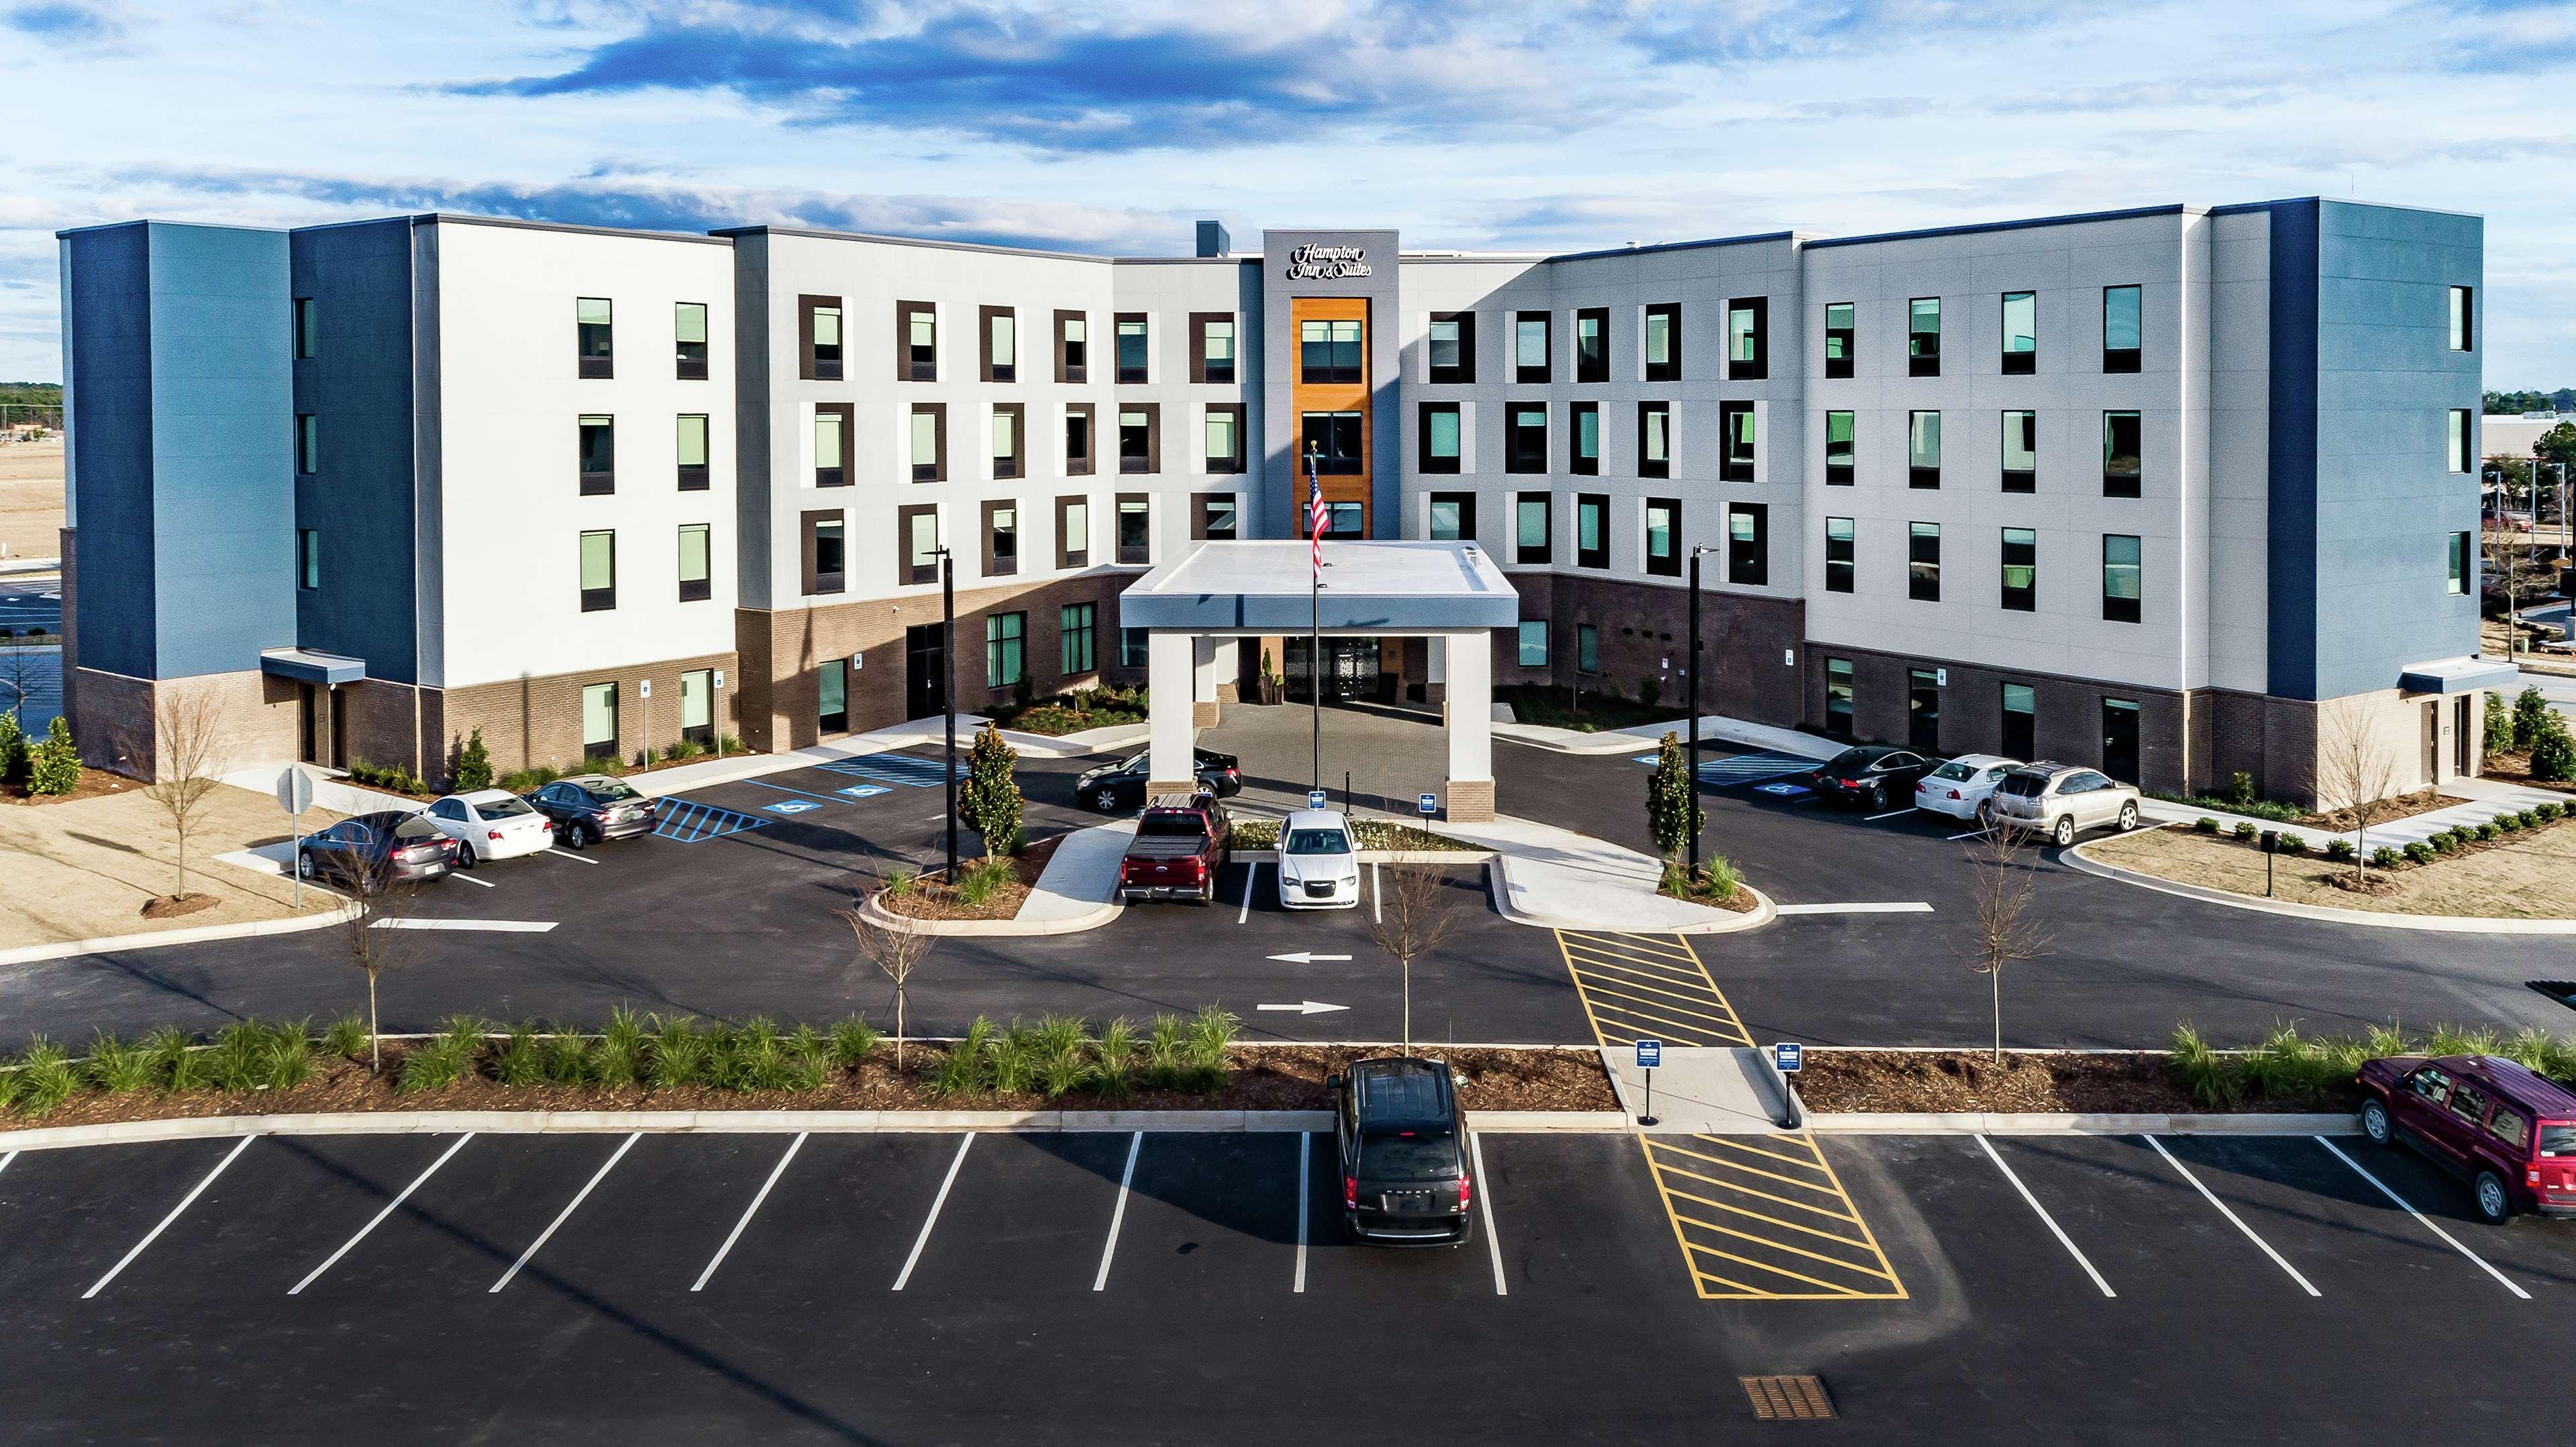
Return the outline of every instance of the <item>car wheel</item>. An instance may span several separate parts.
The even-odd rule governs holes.
[[[2359,1115],[2359,1121],[2364,1133],[2376,1146],[2387,1147],[2393,1144],[2393,1127],[2383,1101],[2369,1100],[2363,1106]]]
[[[1870,805],[1872,812],[1885,812],[1888,806],[1888,798],[1884,784],[1872,784],[1870,795]]]
[[[565,848],[572,852],[578,853],[585,849],[588,842],[584,826],[577,821],[568,825],[562,832],[562,841]]]
[[[2054,843],[2060,847],[2071,846],[2074,841],[2076,831],[2071,815],[2064,815],[2058,819],[2051,835]]]
[[[2135,801],[2122,804],[2117,823],[2118,829],[2124,832],[2136,830],[2139,820],[2139,810]]]
[[[461,870],[471,870],[476,866],[477,858],[474,848],[471,843],[460,843],[456,866]]]
[[[309,850],[299,852],[297,858],[298,873],[300,878],[309,881],[319,878],[314,858]]]
[[[2482,1171],[2477,1175],[2473,1188],[2473,1194],[2480,1217],[2491,1224],[2504,1223],[2512,1214],[2512,1204],[2503,1179],[2492,1171]]]
[[[1105,814],[1116,812],[1118,805],[1117,796],[1114,790],[1107,788],[1101,788],[1094,795],[1094,805],[1097,811]]]

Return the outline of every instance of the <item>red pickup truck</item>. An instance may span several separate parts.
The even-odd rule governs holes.
[[[1171,794],[1150,799],[1138,820],[1136,835],[1121,863],[1120,896],[1126,902],[1154,899],[1189,899],[1205,905],[1214,901],[1218,874],[1228,859],[1230,823],[1223,807],[1210,795]]]

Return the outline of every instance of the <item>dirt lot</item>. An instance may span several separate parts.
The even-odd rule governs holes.
[[[2576,862],[2576,825],[2561,824],[2518,835],[2469,855],[2438,857],[2430,864],[2393,872],[2372,871],[2394,884],[2386,893],[2370,894],[2340,888],[2330,881],[2352,869],[2317,856],[2275,856],[2275,898],[2292,903],[2378,912],[2517,918],[2567,918],[2576,908],[2567,881]],[[2085,855],[2105,864],[2179,882],[2259,897],[2265,892],[2265,857],[2255,848],[2176,828],[2161,828],[2083,845]]]
[[[58,557],[60,549],[59,531],[64,523],[64,447],[61,437],[35,443],[11,443],[0,447],[0,546],[8,557]]]
[[[290,880],[215,862],[214,855],[286,838],[285,822],[273,799],[227,786],[215,789],[191,843],[189,889],[216,895],[216,905],[163,921],[147,920],[141,912],[150,899],[173,891],[176,844],[162,810],[129,782],[124,787],[91,797],[43,805],[0,805],[0,912],[0,949],[148,932],[160,928],[224,925],[285,917],[292,913]],[[336,902],[319,890],[304,891],[306,913],[323,912]],[[304,816],[308,830],[325,827],[340,816],[313,809]]]

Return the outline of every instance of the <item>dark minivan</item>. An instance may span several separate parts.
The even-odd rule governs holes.
[[[1326,1082],[1337,1093],[1336,1134],[1342,1183],[1344,1239],[1395,1246],[1461,1246],[1470,1239],[1472,1182],[1448,1065],[1415,1057],[1361,1060]]]
[[[2438,1058],[2390,1057],[2366,1061],[2355,1081],[2365,1095],[2359,1121],[2372,1142],[2387,1146],[2402,1140],[2469,1183],[2480,1215],[2499,1223],[2519,1209],[2554,1216],[2576,1216],[2576,1094],[2514,1061],[2496,1056],[2447,1056]]]

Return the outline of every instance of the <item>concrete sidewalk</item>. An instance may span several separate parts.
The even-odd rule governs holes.
[[[1768,1052],[1758,1048],[1666,1047],[1654,1076],[1650,1102],[1633,1046],[1603,1047],[1601,1054],[1624,1113],[1644,1131],[1656,1134],[1769,1134],[1784,1128],[1799,1115],[1789,1110],[1767,1060]],[[1650,1106],[1655,1125],[1641,1124]]]
[[[1665,733],[1672,733],[1687,743],[1689,720],[1677,718],[1669,722],[1591,733],[1533,724],[1494,724],[1495,736],[1569,754],[1625,754],[1656,747]],[[1700,718],[1702,744],[1767,750],[1820,760],[1831,757],[1845,747],[1831,740],[1793,730],[1713,715]]]
[[[1118,893],[1121,863],[1135,833],[1136,821],[1129,819],[1088,827],[1064,836],[1012,923],[1031,927],[1021,933],[1060,933],[1096,927],[1116,918],[1123,908]]]
[[[1500,817],[1489,822],[1470,824],[1435,822],[1431,830],[1493,851],[1497,909],[1508,919],[1535,927],[1607,932],[1716,934],[1756,928],[1773,920],[1776,910],[1765,895],[1754,912],[1737,914],[1660,895],[1662,864],[1657,858],[1595,837],[1523,819]]]
[[[2482,824],[2502,814],[2519,812],[2547,802],[2576,808],[2576,796],[2477,778],[2454,778],[2439,786],[2445,794],[2462,797],[2467,802],[2372,826],[2366,840],[2373,851],[2382,846],[2399,849],[2451,828]],[[2322,852],[2330,839],[2353,839],[2353,832],[2274,822],[2228,812],[2148,798],[2142,801],[2141,814],[2147,819],[2188,828],[2204,817],[2216,820],[2222,832],[2233,833],[2239,823],[2300,837],[2311,851]]]

